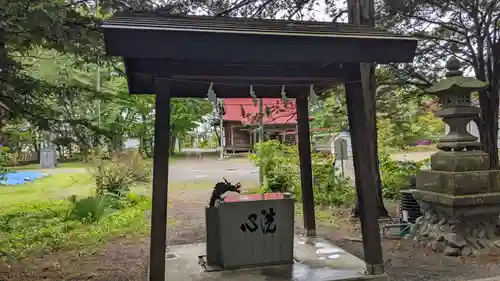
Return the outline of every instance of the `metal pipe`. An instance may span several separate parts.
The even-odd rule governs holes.
[[[261,146],[264,141],[264,124],[263,101],[261,97],[259,100],[259,143]],[[262,186],[264,182],[264,173],[263,169],[262,158],[259,150],[258,154],[259,156],[259,182],[260,186]]]
[[[224,134],[224,126],[223,121],[224,116],[222,108],[223,106],[223,100],[221,99],[219,99],[218,104],[219,105],[218,108],[220,127],[220,160],[223,160],[224,158],[224,141],[225,143]]]

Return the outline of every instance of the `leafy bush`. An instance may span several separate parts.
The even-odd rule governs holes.
[[[5,167],[8,163],[9,158],[11,154],[9,152],[7,147],[0,146],[0,180],[4,180],[6,179],[6,175],[9,171],[9,169]]]
[[[250,154],[249,158],[254,164],[257,167],[261,166],[262,171],[264,175],[264,181],[263,192],[293,192],[295,193],[299,185],[300,174],[297,168],[298,162],[298,156],[297,151],[294,147],[285,145],[275,140],[270,140],[256,145],[254,150],[259,152],[255,154]]]
[[[260,192],[292,192],[299,199],[301,195],[301,190],[298,152],[296,146],[284,145],[275,140],[270,140],[256,146],[257,154],[251,154],[250,157],[255,166],[262,165],[262,170],[264,174],[264,185]],[[342,177],[334,167],[333,159],[321,154],[312,154],[314,184],[313,185],[316,204],[330,206],[332,205],[337,206],[352,202],[355,194],[349,179]]]
[[[387,91],[381,88],[381,95],[386,95],[386,97],[377,100],[377,106],[378,112],[377,117],[378,141],[380,146],[394,148],[405,148],[410,144],[418,140],[436,140],[437,136],[442,136],[445,127],[443,122],[429,110],[423,110],[421,103],[418,99],[408,99],[409,92],[399,89],[395,91],[391,90]]]
[[[72,196],[70,200],[73,204],[67,215],[67,219],[75,220],[79,220],[86,223],[94,223],[101,220],[105,216],[115,211],[136,205],[141,199],[131,192],[131,187],[137,183],[150,181],[151,172],[151,168],[141,157],[135,150],[113,154],[110,160],[105,160],[99,156],[95,161],[94,159],[95,167],[90,169],[96,184],[95,195],[77,200],[76,196]]]
[[[255,166],[259,166],[261,158],[264,177],[264,184],[261,188],[261,192],[292,192],[298,199],[301,196],[299,163],[297,147],[282,144],[275,140],[271,140],[256,146],[256,150],[259,154],[251,154],[250,157]],[[330,206],[337,206],[354,203],[356,193],[349,178],[343,177],[335,168],[334,159],[322,154],[312,154],[313,165],[314,189],[315,202],[319,205]],[[422,162],[402,161],[394,161],[387,152],[381,151],[379,155],[381,178],[384,198],[391,199],[398,198],[400,190],[409,187],[411,178],[415,176],[422,166]]]
[[[135,184],[139,182],[149,182],[151,179],[151,167],[143,159],[137,151],[128,151],[119,153],[113,154],[110,160],[97,159],[95,162],[95,167],[91,168],[91,172],[95,180],[96,186],[96,193],[99,197],[105,194],[112,194],[122,198],[126,198],[130,192],[130,188]]]
[[[342,205],[353,203],[355,198],[355,190],[350,179],[341,175],[341,174],[335,167],[334,158],[324,156],[320,154],[315,154],[313,157],[313,165],[314,187],[315,202],[320,205],[330,206],[334,206],[338,207]]]
[[[398,161],[392,160],[390,156],[387,152],[381,151],[379,154],[380,170],[381,176],[381,180],[383,192],[383,197],[389,199],[398,198],[400,190],[410,187],[410,181],[412,177],[415,177],[416,173],[421,169],[422,165],[420,162],[406,161]]]
[[[106,215],[113,211],[111,200],[112,195],[107,194],[102,196],[92,196],[78,200],[77,201],[76,196],[72,196],[70,200],[73,204],[73,206],[68,213],[67,219],[76,220],[80,220],[86,223],[92,223],[96,222],[100,220]]]

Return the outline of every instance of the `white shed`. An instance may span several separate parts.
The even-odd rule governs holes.
[[[335,140],[341,138],[346,140],[347,142],[347,146],[348,156],[351,157],[352,157],[352,147],[351,140],[349,132],[340,132],[334,136],[329,140],[328,145],[330,149],[331,154],[334,155],[335,153],[335,149],[334,144],[335,146]]]

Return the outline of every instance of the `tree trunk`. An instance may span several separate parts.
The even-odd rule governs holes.
[[[65,160],[64,152],[64,150],[63,146],[59,145],[57,145],[57,150],[59,154],[59,156],[62,162],[63,161]]]
[[[154,146],[153,139],[149,138],[151,139],[148,139],[147,154],[149,159],[150,158],[153,156],[153,152]]]
[[[124,146],[123,137],[123,132],[116,132],[112,138],[108,138],[107,146],[110,153],[118,153],[122,151],[123,151]]]
[[[68,144],[66,148],[68,153],[68,158],[71,159],[73,158],[73,147],[71,143],[69,144]]]
[[[147,154],[145,146],[145,142],[144,138],[141,133],[141,136],[139,136],[139,151],[142,156],[142,157],[147,158]]]
[[[41,160],[40,159],[40,145],[36,139],[34,140],[33,141],[33,145],[35,152],[37,156],[37,161]],[[21,151],[20,149],[19,153]]]
[[[80,153],[82,158],[82,161],[85,163],[87,163],[89,159],[89,147],[86,145],[79,145],[80,149]]]
[[[169,155],[173,155],[175,152],[175,147],[176,137],[172,135],[171,134],[170,140],[169,151]]]
[[[496,89],[495,85],[491,85],[488,89],[480,94],[479,102],[481,111],[479,116],[476,120],[480,135],[481,147],[484,152],[489,154],[490,169],[499,169],[498,144],[498,110],[499,104],[498,89]]]
[[[220,135],[217,129],[218,126],[215,126],[214,124],[213,129],[217,139],[217,143],[219,144],[219,147],[223,147],[222,146]]]

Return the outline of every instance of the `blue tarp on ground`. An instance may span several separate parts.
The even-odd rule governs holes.
[[[6,180],[4,180],[0,181],[0,184],[7,185],[19,185],[24,184],[24,183],[33,181],[38,178],[42,178],[46,176],[48,176],[47,175],[41,172],[27,171],[20,171],[18,172],[11,172],[6,174]]]

